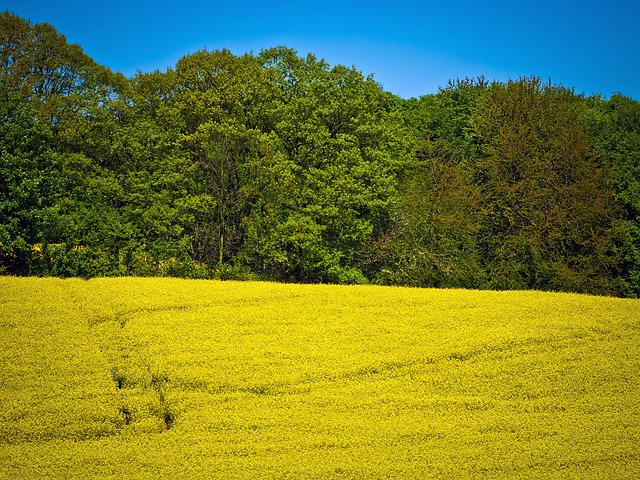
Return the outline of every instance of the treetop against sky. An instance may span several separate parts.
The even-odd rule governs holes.
[[[640,58],[635,50],[640,41],[636,20],[640,15],[640,4],[634,1],[614,0],[605,3],[589,0],[581,2],[543,0],[535,3],[503,1],[414,2],[405,0],[394,2],[338,2],[331,0],[322,4],[285,1],[274,3],[249,0],[241,3],[197,1],[182,2],[179,7],[165,0],[150,2],[127,2],[116,0],[106,8],[100,3],[71,0],[52,2],[44,0],[6,0],[3,7],[34,22],[49,22],[73,43],[78,43],[96,61],[128,75],[173,66],[181,56],[206,47],[210,50],[228,48],[237,54],[283,45],[296,49],[302,55],[311,52],[333,64],[354,65],[365,74],[373,73],[386,90],[406,98],[434,93],[450,79],[482,75],[501,81],[533,74],[576,89],[578,93],[610,95],[617,92],[640,99]]]

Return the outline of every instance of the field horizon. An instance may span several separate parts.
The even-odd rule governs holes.
[[[510,292],[370,286],[311,285],[160,278],[71,279],[0,277],[0,478],[584,478],[640,478],[639,348],[640,312],[638,300],[531,291]]]

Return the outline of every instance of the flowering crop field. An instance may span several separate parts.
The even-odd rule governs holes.
[[[617,478],[640,478],[640,301],[567,294],[415,289],[393,287],[302,285],[138,278],[75,280],[0,277],[0,478],[423,478]]]

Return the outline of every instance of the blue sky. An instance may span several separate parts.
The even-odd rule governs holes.
[[[522,76],[536,75],[587,94],[600,93],[607,96],[617,91],[640,100],[640,0],[574,1],[465,1],[389,1],[259,2],[251,0],[237,1],[165,1],[143,2],[114,0],[107,2],[64,0],[0,0],[0,10],[7,9],[34,22],[47,22],[53,25],[73,43],[78,43],[94,60],[131,76],[138,70],[149,71],[173,66],[180,57],[205,47],[210,50],[226,48],[238,54],[283,44],[296,49],[301,56],[310,52],[332,64],[353,65],[365,74],[373,74],[386,90],[407,98],[435,92],[450,79],[479,76],[504,81]]]

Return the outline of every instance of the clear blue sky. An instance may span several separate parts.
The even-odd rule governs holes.
[[[332,64],[353,65],[365,74],[373,73],[386,90],[406,98],[435,92],[450,79],[481,75],[503,81],[533,74],[587,94],[601,93],[607,96],[617,91],[640,100],[640,0],[568,1],[564,0],[508,1],[374,1],[327,0],[323,2],[209,1],[158,1],[28,0],[0,0],[0,10],[6,9],[35,22],[49,22],[97,61],[129,76],[138,70],[149,71],[174,66],[179,57],[205,47],[210,50],[226,48],[238,54],[283,44],[296,49],[301,56],[310,52]]]

